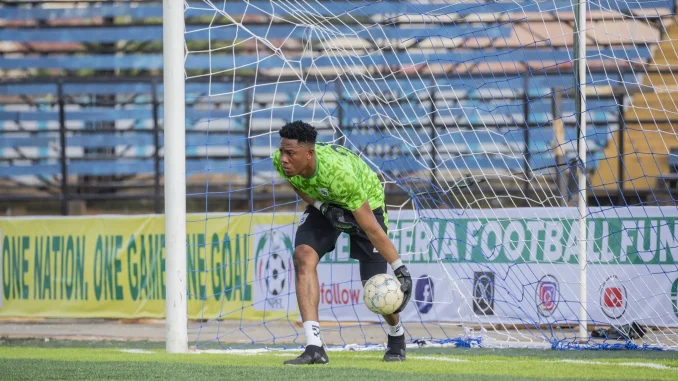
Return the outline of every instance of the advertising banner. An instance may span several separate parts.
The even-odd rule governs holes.
[[[402,314],[405,321],[536,323],[577,322],[580,286],[577,209],[566,208],[526,208],[520,209],[390,211],[390,237],[414,277],[414,299]],[[103,216],[60,218],[0,218],[0,316],[53,317],[164,318],[166,252],[163,216]],[[187,216],[187,280],[189,319],[298,319],[292,259],[297,216],[291,213],[257,214],[238,215],[212,214]],[[678,327],[678,213],[674,210],[639,208],[589,210],[587,222],[587,306],[588,320],[618,324],[635,321],[650,325]],[[378,321],[377,317],[363,305],[358,262],[349,258],[349,238],[341,235],[334,251],[324,256],[318,266],[320,319],[324,321]]]
[[[25,317],[53,317],[160,318],[165,316],[165,255],[164,216],[98,216],[61,218],[16,218],[0,219],[0,271],[2,303],[0,316]],[[187,216],[187,291],[189,319],[254,319],[283,317],[288,315],[287,304],[279,304],[274,308],[266,308],[266,285],[252,280],[267,268],[262,266],[263,259],[273,257],[270,253],[281,240],[286,249],[278,262],[268,261],[267,265],[277,265],[289,271],[277,278],[278,285],[269,284],[269,292],[281,292],[274,287],[289,289],[289,282],[279,280],[283,275],[290,280],[292,225],[296,217],[292,214],[251,214],[236,216],[211,214]],[[293,312],[297,306],[295,301],[290,306]]]
[[[396,248],[408,266],[414,279],[414,293],[412,303],[403,313],[404,321],[481,322],[532,324],[576,322],[579,318],[579,287],[580,283],[577,210],[573,208],[526,208],[520,209],[455,211],[448,210],[390,213],[390,234]],[[603,210],[591,209],[587,221],[587,308],[589,321],[618,324],[634,321],[645,324],[678,327],[678,214],[675,210],[648,207]],[[359,279],[358,262],[349,259],[348,238],[341,236],[335,252],[320,261],[319,282],[325,285],[325,304],[321,295],[320,320],[378,321],[378,317],[364,307],[345,304],[345,293],[362,301],[362,289]]]

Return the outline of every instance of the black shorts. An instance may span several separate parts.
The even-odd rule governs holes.
[[[321,259],[327,253],[333,251],[337,240],[341,232],[335,229],[330,222],[314,207],[308,206],[300,219],[295,238],[295,247],[302,245],[307,245],[314,249]],[[361,280],[365,281],[378,274],[382,274],[387,272],[387,263],[381,254],[377,252],[374,247],[365,234],[361,233],[350,235],[350,258],[360,261],[360,272]],[[389,232],[385,222],[385,216],[382,208],[372,210],[378,222],[385,232]],[[355,219],[350,211],[346,211],[346,220]]]

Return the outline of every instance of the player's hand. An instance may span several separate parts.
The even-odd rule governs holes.
[[[409,271],[405,265],[403,265],[394,270],[395,275],[401,284],[401,289],[404,293],[404,297],[402,303],[398,309],[393,313],[398,313],[402,311],[407,305],[411,297],[412,291],[412,279]]]
[[[359,232],[359,226],[357,222],[350,212],[348,212],[342,208],[328,203],[321,203],[315,205],[322,214],[330,221],[334,228],[342,232],[353,234]],[[350,216],[346,217],[348,213]]]

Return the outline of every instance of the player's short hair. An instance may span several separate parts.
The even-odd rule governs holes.
[[[283,138],[296,140],[300,143],[306,143],[315,144],[317,136],[317,132],[314,127],[309,124],[300,120],[298,121],[290,122],[284,125],[279,132],[280,137]]]

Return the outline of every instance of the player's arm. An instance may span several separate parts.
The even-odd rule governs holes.
[[[365,232],[373,246],[375,247],[388,263],[392,263],[401,258],[400,257],[395,247],[375,217],[367,200],[358,209],[352,212],[360,228]]]
[[[355,221],[346,220],[345,213],[350,213],[339,207],[326,203],[315,201],[314,205],[338,230],[348,232],[355,232],[358,227],[365,233],[372,244],[390,265],[401,284],[401,289],[405,295],[402,304],[394,313],[399,313],[406,307],[411,297],[412,291],[412,280],[409,271],[402,261],[394,246],[383,229],[379,224],[370,207],[368,201],[364,201],[361,206],[352,212]]]
[[[290,184],[299,197],[307,203],[313,206],[321,212],[331,223],[337,230],[348,233],[356,232],[358,228],[355,221],[346,220],[343,214],[349,212],[337,206],[318,201],[296,188],[290,183]]]
[[[351,171],[336,173],[335,180],[332,184],[330,193],[345,204],[348,211],[330,204],[315,201],[313,205],[320,210],[323,215],[330,220],[336,229],[347,232],[354,232],[359,228],[363,230],[372,244],[391,266],[395,275],[401,283],[401,289],[405,296],[402,304],[395,313],[402,311],[408,303],[412,290],[412,282],[410,274],[383,228],[378,223],[372,211],[361,183]],[[345,215],[349,211],[353,214],[354,222],[347,219]]]
[[[401,283],[401,289],[404,294],[404,299],[401,305],[394,313],[399,313],[406,307],[411,297],[412,289],[412,283],[411,276],[408,269],[403,263],[393,244],[376,219],[373,212],[370,207],[367,200],[356,210],[352,212],[359,226],[366,234],[371,243],[391,266],[395,275]]]

